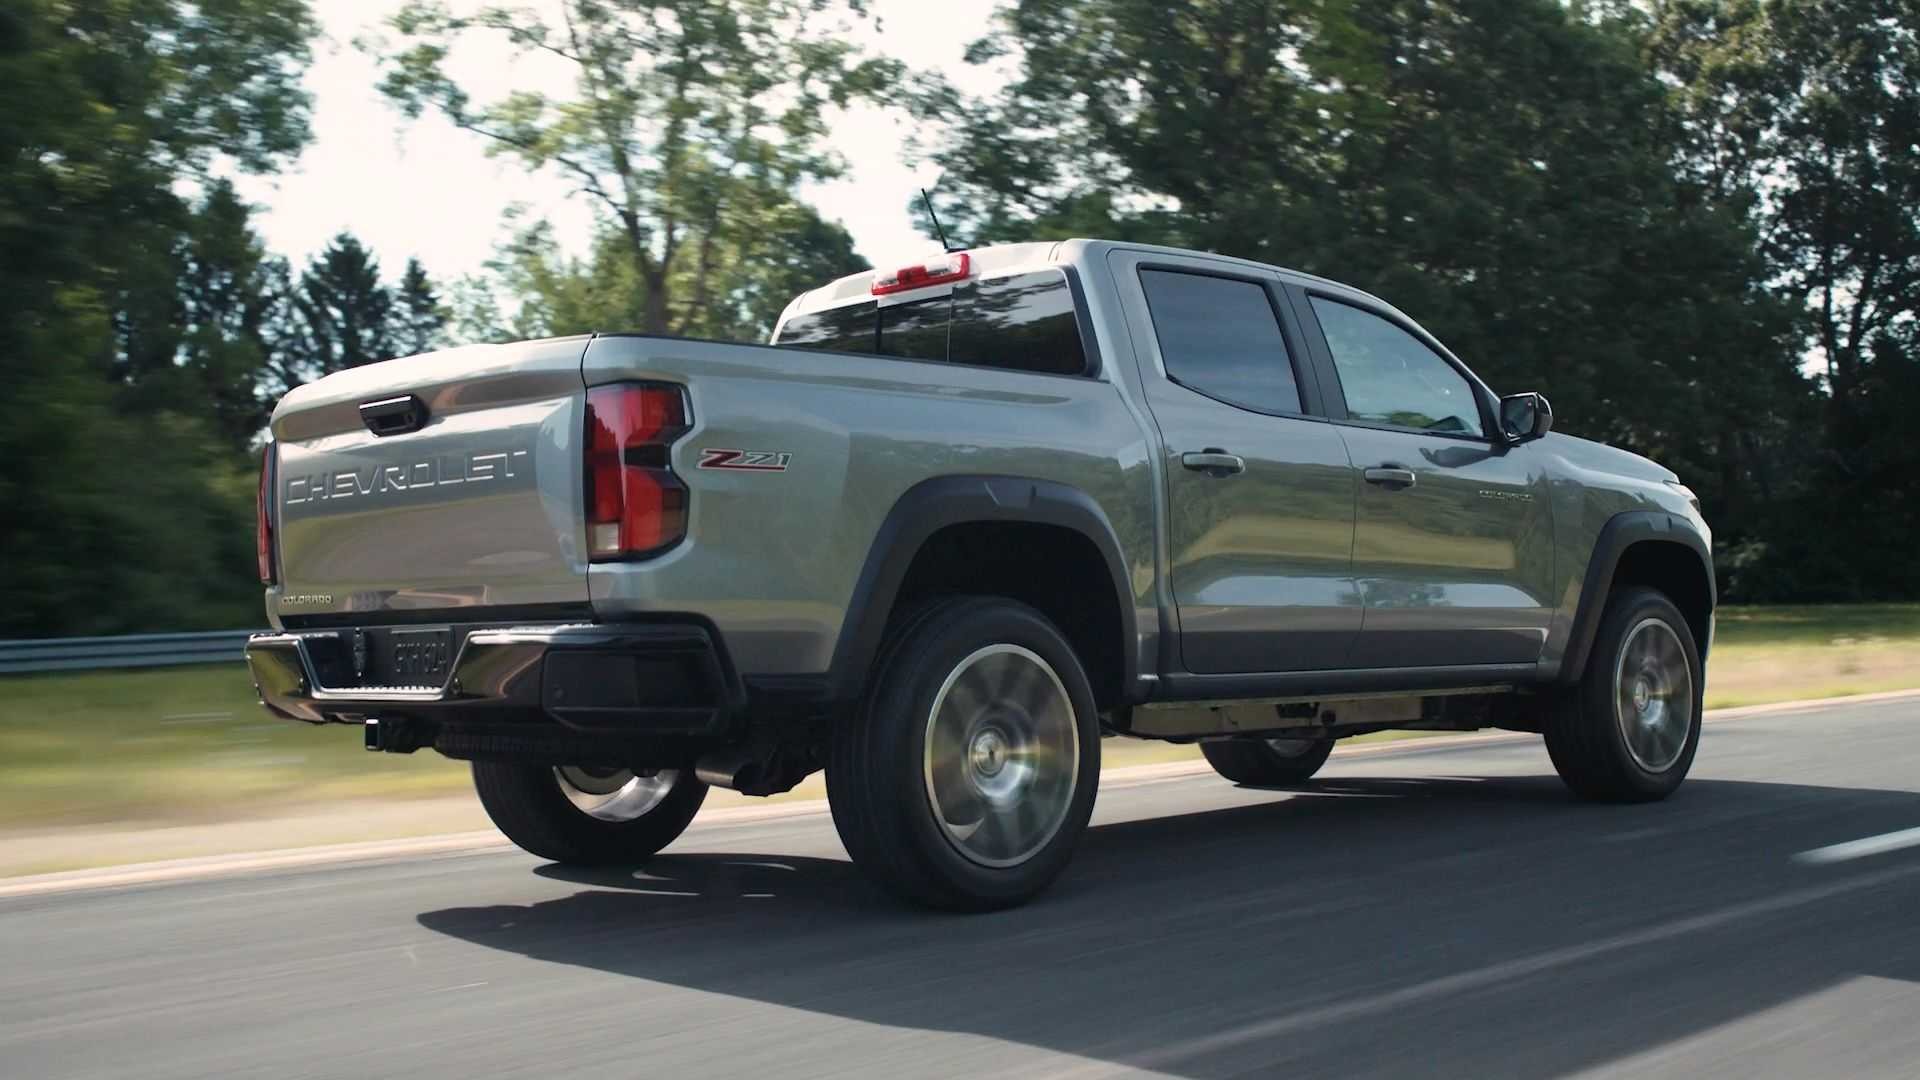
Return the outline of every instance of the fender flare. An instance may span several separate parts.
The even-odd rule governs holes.
[[[1625,551],[1634,544],[1648,541],[1685,547],[1697,557],[1707,589],[1710,614],[1718,602],[1709,543],[1690,520],[1664,511],[1624,511],[1611,516],[1598,532],[1586,570],[1567,645],[1557,672],[1557,682],[1576,683],[1585,670],[1618,564]],[[1699,643],[1703,661],[1709,643]]]
[[[829,671],[830,695],[835,700],[852,701],[862,693],[879,652],[894,605],[912,563],[928,539],[944,527],[979,522],[1021,522],[1068,528],[1089,540],[1101,554],[1121,613],[1122,697],[1135,693],[1137,672],[1135,610],[1117,534],[1097,502],[1084,491],[1055,482],[999,475],[951,475],[924,480],[905,491],[885,516],[872,541],[850,598]]]

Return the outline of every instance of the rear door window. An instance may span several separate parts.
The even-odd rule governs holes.
[[[1257,282],[1174,271],[1142,269],[1140,277],[1168,378],[1191,390],[1226,403],[1266,413],[1301,414],[1304,410],[1289,351],[1267,289]]]
[[[1087,361],[1072,291],[1064,275],[1057,269],[961,282],[948,297],[880,307],[870,301],[795,316],[779,327],[776,345],[940,361],[1052,374],[1085,374]]]

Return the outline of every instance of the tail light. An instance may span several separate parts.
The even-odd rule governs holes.
[[[642,558],[664,551],[683,538],[686,530],[687,488],[671,470],[668,453],[671,444],[689,429],[688,413],[683,390],[675,384],[629,383],[590,388],[587,396],[585,458],[588,545],[593,562]]]
[[[970,270],[970,255],[966,253],[949,253],[941,259],[914,266],[903,267],[889,274],[877,274],[871,289],[871,295],[883,295],[963,280],[968,277]]]
[[[277,447],[270,441],[263,447],[256,499],[256,548],[258,572],[261,582],[268,585],[275,584],[274,547],[273,525],[271,515]]]

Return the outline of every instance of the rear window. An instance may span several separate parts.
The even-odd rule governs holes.
[[[868,302],[825,310],[790,319],[780,327],[775,344],[805,348],[866,354],[875,352],[877,339],[874,302]]]
[[[1052,270],[964,282],[950,296],[881,308],[871,301],[795,316],[781,326],[775,345],[929,360],[1056,374],[1084,374],[1086,359],[1071,291],[1062,272]]]
[[[1179,384],[1226,403],[1260,411],[1296,414],[1302,412],[1301,400],[1282,330],[1264,285],[1249,281],[1173,271],[1142,269],[1140,276],[1168,376]]]

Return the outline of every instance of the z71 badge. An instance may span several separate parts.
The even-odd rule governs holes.
[[[730,449],[710,448],[703,450],[697,467],[701,469],[718,469],[742,471],[786,471],[792,456],[791,452],[753,451]]]

